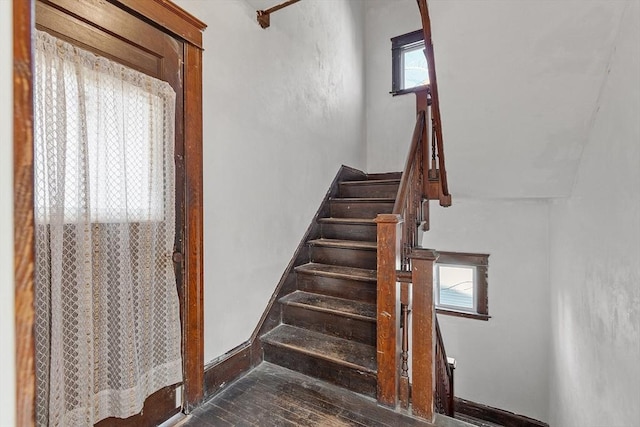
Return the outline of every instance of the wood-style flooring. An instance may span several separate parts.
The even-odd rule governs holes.
[[[179,427],[187,427],[199,426],[206,427],[247,426],[269,427],[274,426],[365,426],[369,427],[386,426],[392,427],[403,426],[433,426],[430,423],[397,413],[377,405],[375,400],[270,363],[264,362],[197,409]]]

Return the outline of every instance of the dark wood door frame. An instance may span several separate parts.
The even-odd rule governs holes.
[[[203,347],[203,220],[202,139],[202,32],[207,26],[168,0],[109,0],[114,4],[184,42],[184,124],[186,180],[184,185],[185,197],[185,228],[184,259],[185,281],[182,291],[183,369],[183,407],[187,413],[203,399],[204,352]],[[13,115],[14,245],[15,317],[16,351],[16,422],[19,427],[34,425],[35,417],[34,276],[33,163],[33,52],[31,39],[34,28],[34,0],[13,0],[13,91],[14,111]]]

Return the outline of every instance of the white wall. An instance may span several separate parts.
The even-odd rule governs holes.
[[[204,129],[205,301],[205,361],[209,361],[249,338],[281,276],[341,164],[365,168],[364,124],[363,37],[362,2],[348,0],[308,1],[297,3],[272,15],[270,29],[261,29],[256,21],[257,1],[219,0],[181,0],[177,3],[209,25],[204,35]]]
[[[431,202],[431,230],[424,234],[423,247],[448,251],[489,253],[488,285],[489,313],[492,317],[487,321],[438,315],[448,356],[456,358],[458,364],[455,374],[455,394],[459,397],[528,416],[544,421],[548,419],[549,312],[548,259],[548,205],[547,201],[499,200],[475,200],[457,198],[451,207],[444,209]]]
[[[13,258],[13,214],[11,201],[13,192],[12,179],[13,173],[12,148],[13,134],[12,129],[13,119],[12,96],[12,10],[11,1],[3,0],[0,3],[0,116],[1,120],[0,131],[0,194],[4,195],[5,202],[0,205],[0,238],[0,368],[0,383],[4,391],[0,400],[0,416],[3,420],[0,424],[10,426],[15,424],[15,376],[14,311],[13,307],[14,295]]]
[[[551,317],[553,328],[552,341],[551,422],[553,426],[594,426],[625,427],[638,425],[640,418],[640,1],[629,1],[627,6],[609,69],[609,76],[600,93],[599,110],[585,150],[571,197],[552,206],[551,213]]]
[[[602,83],[624,2],[604,0],[587,1],[579,0],[546,1],[532,0],[430,0],[429,3],[450,185],[457,196],[477,198],[536,198],[568,196],[591,123],[597,94],[593,89]],[[416,0],[366,0],[366,54],[368,167],[373,170],[401,169],[415,119],[415,95],[391,96],[391,37],[421,28]]]
[[[410,143],[415,122],[415,96],[411,94],[393,97],[390,95],[392,78],[391,67],[391,45],[390,38],[421,28],[420,16],[415,0],[367,0],[365,8],[366,113],[367,167],[370,172],[378,172],[399,171],[403,169]]]

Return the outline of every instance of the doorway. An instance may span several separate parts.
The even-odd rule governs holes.
[[[173,260],[180,304],[184,388],[182,392],[183,411],[187,412],[202,400],[203,353],[202,348],[202,167],[201,59],[202,43],[201,32],[206,26],[170,2],[140,1],[99,1],[39,0],[33,3],[14,0],[14,45],[24,47],[14,51],[14,183],[14,216],[16,267],[16,333],[21,338],[17,344],[18,376],[17,425],[32,425],[34,421],[34,387],[35,383],[34,340],[30,335],[34,323],[33,292],[34,288],[33,160],[33,106],[30,96],[33,92],[31,41],[34,26],[72,44],[169,83],[176,94],[175,147],[176,225]],[[166,419],[177,412],[175,390],[173,385],[152,395],[145,404],[143,418],[129,419],[129,425],[149,425]],[[117,420],[105,420],[100,425],[123,425]],[[30,16],[35,5],[35,22]]]

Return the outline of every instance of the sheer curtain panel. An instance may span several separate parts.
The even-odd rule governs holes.
[[[37,426],[89,426],[107,417],[125,418],[140,412],[147,397],[162,388],[182,381],[180,311],[172,258],[175,234],[174,130],[175,120],[175,93],[168,84],[38,31],[35,36],[35,138],[36,318]]]

